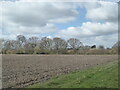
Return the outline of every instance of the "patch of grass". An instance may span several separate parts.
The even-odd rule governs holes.
[[[27,88],[118,88],[118,62],[115,62],[105,65],[92,68],[77,72],[75,72],[68,74],[57,77],[55,77],[51,79],[44,83],[40,84],[36,84],[29,87]]]

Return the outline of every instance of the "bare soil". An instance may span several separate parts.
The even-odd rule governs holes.
[[[76,71],[85,69],[91,67],[99,65],[106,64],[113,61],[118,60],[118,56],[116,55],[2,55],[2,80],[3,88],[22,88],[27,86],[32,85],[39,82],[40,83],[41,81],[41,83],[49,79],[54,76],[58,76],[62,74],[66,74],[67,73]]]

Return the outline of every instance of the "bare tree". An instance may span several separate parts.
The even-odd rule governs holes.
[[[37,43],[39,38],[37,37],[30,37],[28,40],[29,43],[35,43],[36,44]]]
[[[26,43],[24,46],[25,53],[28,54],[33,54],[34,52],[35,45],[34,47],[33,44],[29,43]]]
[[[45,37],[44,36],[41,40],[40,45],[41,48],[48,50],[52,49],[53,45],[53,40],[49,38]]]
[[[28,43],[30,47],[34,49],[37,45],[37,43],[39,39],[38,37],[30,37],[26,42],[27,45]]]
[[[4,47],[6,50],[10,50],[12,45],[11,41],[10,40],[6,40],[4,43]]]
[[[20,47],[23,47],[24,43],[25,45],[26,40],[25,36],[21,35],[19,35],[17,36],[17,40],[19,43]]]
[[[81,43],[78,39],[74,38],[70,38],[67,42],[68,42],[69,47],[73,49],[77,49],[81,46],[83,45],[82,42]]]
[[[15,40],[12,40],[10,41],[11,45],[11,49],[14,49],[15,50],[19,48],[19,42]]]
[[[74,38],[70,38],[69,40],[65,41],[64,39],[56,37],[52,39],[45,37],[44,37],[41,39],[40,39],[37,37],[31,37],[28,39],[26,39],[26,37],[22,35],[18,35],[16,38],[16,40],[8,40],[0,39],[0,54],[2,50],[3,55],[4,54],[26,54],[24,53],[29,54],[57,54],[55,53],[64,54],[93,54],[117,54],[119,50],[117,49],[120,49],[116,46],[120,46],[120,41],[113,46],[113,47],[109,49],[105,49],[104,46],[100,45],[97,49],[96,46],[97,45],[89,46],[83,46],[82,41],[81,43],[78,39]]]
[[[55,50],[66,49],[67,47],[67,42],[64,40],[60,38],[57,37],[53,39],[54,44],[54,48]]]

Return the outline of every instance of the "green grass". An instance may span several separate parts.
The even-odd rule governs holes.
[[[41,84],[36,84],[29,87],[27,88],[118,88],[118,62],[115,62],[105,65],[100,66],[88,69],[77,72],[75,72],[68,74],[57,77],[55,77]]]

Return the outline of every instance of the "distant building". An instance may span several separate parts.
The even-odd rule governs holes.
[[[92,45],[94,46],[91,46],[91,48],[96,48],[96,45]]]

